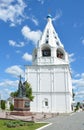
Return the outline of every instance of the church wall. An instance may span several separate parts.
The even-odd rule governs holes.
[[[66,111],[66,107],[65,94],[60,94],[62,93],[56,95],[56,110],[57,112],[61,112],[62,113]]]
[[[35,95],[34,102],[31,103],[31,111],[36,112],[36,111],[40,112],[44,112],[59,113],[63,113],[68,112],[66,113],[71,112],[70,98],[71,98],[69,94],[66,95],[65,93],[63,94],[64,93],[60,94],[62,93],[59,94],[55,93],[57,94],[54,93],[53,95],[53,93],[49,95],[48,93],[41,93],[37,95]],[[45,101],[48,101],[48,106],[45,106]]]
[[[40,91],[45,92],[50,92],[51,90],[51,79],[49,78],[51,78],[49,73],[48,73],[44,72],[46,73],[41,73],[40,76]]]
[[[34,94],[33,93],[34,99],[30,104],[30,111],[33,112],[37,112],[38,108],[37,110],[38,106],[38,101],[37,103],[38,99],[37,100],[38,97]]]
[[[68,72],[67,78],[68,76],[68,81],[69,87],[68,88],[71,93],[72,93],[72,81],[70,73]]]
[[[68,109],[71,113],[72,109],[71,107],[72,103],[72,97],[71,93],[70,93],[66,95],[67,107],[67,111]]]
[[[50,107],[50,103],[49,105],[50,99],[50,97],[46,94],[45,93],[43,94],[39,93],[41,94],[35,94],[34,97],[35,95],[34,102],[31,102],[31,111],[36,112],[51,112],[49,111]],[[45,106],[45,101],[47,101],[48,99],[48,106]]]
[[[37,78],[37,73],[33,73],[29,74],[28,82],[30,83],[33,90],[34,91],[36,92],[37,90],[37,81],[38,83]]]
[[[64,92],[65,90],[65,84],[64,73],[58,72],[59,73],[55,73],[54,77],[55,75],[54,80],[54,91],[58,92],[62,91],[60,92]],[[60,81],[60,82],[59,83],[59,81]]]
[[[51,66],[47,65],[49,66],[31,66],[27,67],[26,72],[27,74],[26,79],[31,85],[33,92],[34,97],[34,101],[32,102],[31,103],[31,111],[34,112],[53,112],[57,113],[58,112],[62,113],[67,112],[71,112],[71,100],[72,98],[70,86],[71,84],[71,78],[69,74],[69,71],[67,71],[67,67],[61,66]],[[45,102],[48,102],[48,106],[45,106]]]
[[[48,93],[44,93],[40,95],[39,96],[39,100],[40,98],[39,103],[39,107],[40,105],[39,110],[41,112],[50,112],[50,97]],[[47,104],[46,105],[46,103],[47,103]]]
[[[53,57],[42,57],[38,58],[38,59],[34,61],[33,65],[37,64],[40,65],[54,65],[65,64],[65,61],[59,58]],[[66,61],[66,66],[68,63],[68,61]]]

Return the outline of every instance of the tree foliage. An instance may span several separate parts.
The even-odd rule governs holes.
[[[74,100],[75,97],[75,94],[73,88],[72,90],[72,97],[74,102],[75,98]]]
[[[12,104],[10,104],[10,111],[13,111],[14,109],[14,105]]]
[[[5,101],[3,100],[1,100],[1,109],[5,110],[6,106],[5,105]]]
[[[29,98],[32,102],[34,97],[32,94],[32,90],[31,86],[27,81],[26,83],[26,97]]]
[[[79,102],[77,102],[75,110],[76,111],[80,109],[81,103]]]
[[[14,92],[11,92],[10,96],[14,98],[18,96],[18,90]]]

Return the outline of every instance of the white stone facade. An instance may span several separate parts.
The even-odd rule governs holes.
[[[48,21],[43,33],[38,43],[37,48],[34,49],[32,56],[32,66],[26,66],[25,69],[25,80],[26,80],[31,84],[33,92],[34,97],[34,101],[32,102],[31,103],[31,111],[34,112],[45,112],[58,113],[56,112],[63,113],[68,113],[72,111],[71,109],[72,101],[72,84],[69,66],[68,54],[67,53],[64,49],[64,48],[61,42],[58,37],[57,33],[56,33],[54,28],[52,24],[52,20],[50,15],[49,14],[47,18],[48,20]]]

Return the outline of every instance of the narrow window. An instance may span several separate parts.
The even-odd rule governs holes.
[[[57,39],[56,35],[55,38],[56,39]]]
[[[46,40],[46,44],[48,44],[48,40]]]
[[[57,42],[56,43],[59,47],[59,42]]]
[[[46,36],[49,37],[49,35]]]
[[[45,106],[48,106],[48,101],[45,101]]]

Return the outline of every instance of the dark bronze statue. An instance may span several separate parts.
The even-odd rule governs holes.
[[[22,98],[25,97],[26,97],[26,86],[25,88],[26,81],[22,84],[21,78],[22,78],[20,74],[20,79],[18,87],[18,97]]]

